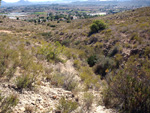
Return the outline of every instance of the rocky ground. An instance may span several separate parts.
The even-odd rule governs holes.
[[[28,90],[24,90],[21,92],[18,91],[16,87],[13,83],[13,78],[11,79],[12,83],[10,82],[2,81],[1,79],[0,90],[1,92],[2,90],[2,95],[6,97],[9,95],[13,95],[12,94],[17,96],[19,100],[18,104],[13,108],[13,113],[21,113],[28,112],[28,110],[30,110],[37,113],[51,113],[60,112],[56,110],[56,108],[59,104],[59,100],[63,97],[64,97],[68,100],[77,101],[79,104],[80,105],[77,110],[72,113],[76,113],[80,112],[81,109],[85,109],[83,107],[84,100],[83,99],[83,94],[86,92],[79,92],[75,94],[73,92],[65,90],[62,88],[57,88],[44,80],[41,81],[40,85],[35,86],[35,87],[32,91]],[[107,109],[103,106],[98,105],[96,100],[99,100],[100,96],[100,92],[91,90],[89,93],[93,94],[95,98],[94,100],[95,100],[90,109],[90,112],[91,113],[113,113],[116,112],[111,109]],[[62,64],[60,63],[54,66],[56,70],[60,70],[61,73],[65,72],[66,73],[71,73],[75,72],[75,70],[71,62],[72,61],[67,61],[66,64]],[[20,73],[16,72],[15,74],[17,74],[14,76],[20,76]],[[88,113],[89,113],[89,111],[87,112]]]

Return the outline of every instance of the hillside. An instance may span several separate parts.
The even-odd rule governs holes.
[[[150,95],[150,41],[150,7],[145,7],[111,15],[87,19],[80,19],[71,21],[71,23],[61,22],[48,22],[40,24],[18,20],[11,20],[4,16],[0,16],[0,96],[0,112],[5,113],[5,112],[24,113],[22,112],[31,113],[39,112],[62,113],[113,113],[122,111],[125,112],[148,113],[150,110],[149,93]],[[104,29],[97,32],[91,33],[90,27],[93,23],[94,20],[102,20],[107,25]]]

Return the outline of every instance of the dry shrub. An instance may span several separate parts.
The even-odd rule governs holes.
[[[103,101],[105,105],[105,106],[119,108],[120,111],[130,113],[146,113],[150,112],[150,81],[150,73],[149,69],[150,69],[149,61],[130,61],[132,60],[128,61],[128,65],[123,69],[122,69],[115,75],[114,75],[113,79],[108,81],[108,88],[106,89],[105,90]]]
[[[84,106],[87,111],[89,111],[92,105],[94,97],[91,93],[84,93]]]
[[[78,103],[76,102],[70,101],[72,100],[66,100],[63,96],[59,101],[59,105],[57,107],[58,110],[62,111],[62,113],[70,113],[76,109],[78,108]]]

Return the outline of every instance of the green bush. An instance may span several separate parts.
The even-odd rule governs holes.
[[[77,68],[78,69],[80,69],[81,63],[79,60],[74,60],[74,62],[73,66]]]
[[[56,108],[61,111],[63,112],[61,113],[70,113],[76,109],[78,108],[78,103],[76,102],[70,101],[72,100],[66,100],[63,96],[59,101],[59,106]]]
[[[40,34],[45,38],[43,39],[50,39],[52,36],[51,32],[45,32],[43,33]]]
[[[62,43],[61,41],[62,45],[69,46],[71,42],[71,40],[70,39],[66,39],[62,41]]]
[[[50,25],[50,27],[54,28],[55,27],[57,26],[55,25]]]
[[[16,68],[18,65],[19,64],[18,53],[16,50],[9,49],[8,47],[6,50],[3,44],[0,45],[3,47],[0,47],[0,77],[4,76],[8,76],[8,78],[11,78],[14,74],[16,70]]]
[[[96,55],[91,55],[87,60],[88,63],[90,67],[92,67],[96,64],[98,59]]]
[[[112,78],[111,76],[110,81],[108,81],[108,87],[105,92],[104,95],[104,99],[103,99],[105,106],[119,108],[120,111],[127,113],[149,113],[150,111],[150,81],[150,73],[149,69],[150,65],[149,66],[149,61],[136,61],[138,60],[134,61],[136,62],[130,61],[126,67],[118,72],[117,75],[111,75],[115,77]],[[138,63],[138,67],[137,65]]]
[[[23,90],[21,89],[25,88],[31,89],[33,87],[34,77],[35,76],[29,75],[24,75],[19,77],[18,77],[16,81],[16,85],[19,90]]]
[[[94,23],[90,26],[91,32],[92,33],[97,33],[99,30],[99,28],[97,24],[95,23]]]
[[[117,54],[118,52],[118,47],[115,47],[110,51],[109,56],[110,57],[116,56],[114,55]]]
[[[67,20],[67,23],[71,23],[71,20]]]
[[[145,56],[146,56],[150,57],[150,47],[149,46],[145,48],[144,52]]]
[[[62,45],[58,42],[57,41],[54,45],[50,44],[39,49],[38,53],[39,55],[43,55],[48,62],[53,61],[57,62],[62,61],[59,57],[62,52],[63,52],[64,48],[64,46],[60,46]]]
[[[116,66],[118,69],[120,65],[123,60],[123,56],[121,54],[116,54],[115,56]]]
[[[1,109],[1,113],[8,113],[12,112],[12,107],[16,106],[18,102],[18,99],[16,95],[12,95],[6,98],[1,99],[1,103],[0,107]]]
[[[91,34],[96,33],[105,29],[106,29],[107,26],[105,22],[101,20],[95,20],[91,26],[90,25],[91,33],[90,31]]]
[[[99,58],[98,62],[94,67],[94,72],[97,74],[101,75],[102,77],[106,77],[104,76],[108,73],[106,72],[113,69],[116,67],[116,62],[112,59],[108,57],[102,57],[100,58]]]
[[[82,81],[83,81],[85,86],[85,90],[87,90],[91,88],[96,88],[98,83],[100,79],[99,76],[94,76],[94,74],[91,68],[86,66],[84,66],[86,67],[82,66],[81,69],[80,77]]]

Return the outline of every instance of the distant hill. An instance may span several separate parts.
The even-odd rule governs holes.
[[[19,4],[23,4],[21,5],[25,4],[29,4],[32,3],[27,0],[21,0],[15,3]]]
[[[10,3],[2,1],[1,6],[11,6],[26,5],[31,5],[35,4],[33,5],[40,4],[47,4],[58,3],[62,4],[60,3],[71,3],[81,5],[90,4],[94,4],[98,5],[102,4],[106,5],[104,4],[109,4],[113,5],[120,4],[125,6],[130,4],[131,5],[135,5],[140,4],[140,5],[142,4],[144,6],[149,6],[150,2],[149,0],[86,0],[88,1],[80,0],[59,0],[55,1],[57,0],[52,1],[38,2],[30,2],[27,0],[20,0],[20,1],[12,3]]]
[[[23,5],[30,5],[34,3],[27,1],[29,0],[20,0],[20,1],[12,3],[10,3],[2,1],[1,5],[4,6],[10,6]]]

